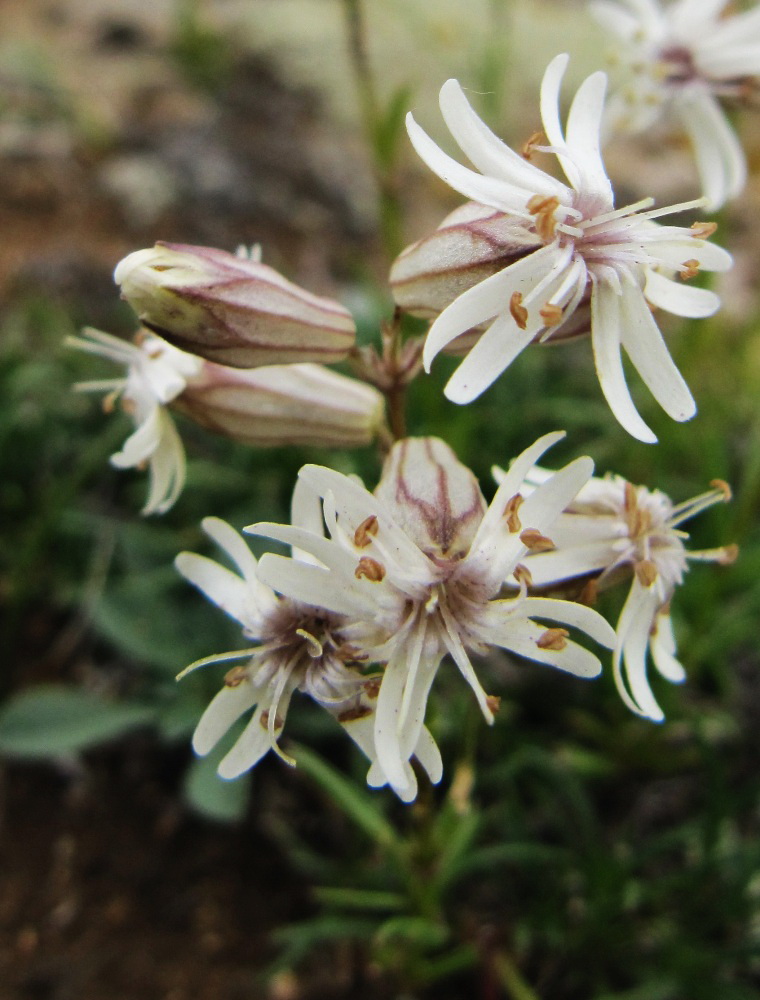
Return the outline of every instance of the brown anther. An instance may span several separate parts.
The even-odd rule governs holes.
[[[693,280],[699,273],[699,261],[693,258],[685,261],[680,265],[681,269],[678,273],[680,280],[685,281]]]
[[[521,155],[527,160],[531,159],[535,151],[536,146],[542,144],[545,138],[544,133],[539,131],[533,133],[523,145],[521,151]]]
[[[515,291],[510,298],[509,306],[509,310],[518,327],[522,330],[527,329],[528,311],[522,304],[522,295],[519,291]]]
[[[504,509],[503,515],[506,520],[510,533],[516,533],[520,531],[522,527],[517,511],[524,501],[524,498],[519,492],[510,498],[507,502]]]
[[[363,686],[365,694],[369,699],[374,700],[379,696],[382,678],[377,676],[366,679]]]
[[[490,695],[486,695],[486,703],[491,713],[495,715],[499,711],[501,702],[502,699],[498,696]]]
[[[149,335],[150,335],[148,331],[142,328],[133,336],[133,341],[137,346],[141,346],[145,341]]]
[[[354,721],[368,716],[372,714],[372,710],[368,707],[360,705],[347,710],[339,714],[337,717],[338,722],[343,723]]]
[[[587,606],[592,607],[596,604],[598,597],[598,584],[596,578],[591,578],[584,586],[577,598],[577,602]]]
[[[517,564],[513,571],[513,575],[518,584],[523,584],[527,587],[532,586],[532,575],[527,567],[523,564]]]
[[[541,649],[546,649],[554,651],[562,651],[567,645],[567,640],[569,633],[565,628],[555,627],[546,630],[536,641],[536,645]]]
[[[626,482],[624,488],[624,503],[626,510],[634,510],[637,506],[636,489],[630,482]]]
[[[560,203],[556,196],[533,195],[529,200],[526,206],[530,214],[536,217],[535,226],[537,234],[546,243],[550,242],[554,237],[556,225],[554,214]]]
[[[113,412],[119,395],[118,389],[104,396],[102,403],[102,409],[105,414],[109,414]]]
[[[260,716],[260,723],[263,729],[268,729],[269,725],[269,720],[270,714],[269,710],[264,710]],[[274,726],[275,730],[279,730],[283,728],[284,724],[284,720],[277,714],[274,721]]]
[[[355,577],[358,579],[365,578],[373,582],[379,582],[383,580],[386,574],[385,567],[379,562],[369,557],[365,556],[360,559],[355,571]]]
[[[224,685],[231,688],[237,687],[248,679],[248,675],[247,668],[239,665],[230,669],[224,676]]]
[[[645,559],[637,562],[634,567],[636,577],[641,585],[647,588],[651,587],[657,579],[658,571],[654,562]]]
[[[551,550],[555,548],[553,541],[536,529],[532,528],[527,528],[520,535],[520,539],[527,548],[534,552],[542,552]]]
[[[354,543],[357,548],[367,548],[371,543],[372,537],[378,534],[378,520],[375,514],[369,516],[359,524],[354,534]]]
[[[739,554],[739,546],[733,543],[723,547],[721,554],[717,560],[720,565],[729,565],[735,562]]]
[[[539,311],[540,315],[544,321],[546,326],[555,326],[562,322],[564,314],[563,309],[558,305],[547,302]]]
[[[703,239],[707,239],[715,233],[718,227],[716,223],[712,222],[694,222],[691,227],[691,233],[694,238]]]
[[[729,502],[732,498],[732,491],[730,485],[725,480],[717,478],[710,481],[710,487],[720,490],[723,494],[725,502]]]

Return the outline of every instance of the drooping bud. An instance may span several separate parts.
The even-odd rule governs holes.
[[[305,445],[339,447],[359,447],[370,443],[378,433],[384,421],[384,404],[382,395],[371,386],[314,364],[299,364],[263,367],[247,372],[206,362],[199,375],[174,402],[173,407],[203,427],[253,446]]]
[[[374,493],[390,511],[397,522],[422,550],[433,557],[455,559],[467,552],[485,512],[486,504],[476,478],[456,457],[448,445],[437,437],[403,439],[394,445],[386,460],[381,480]]]
[[[334,363],[345,358],[355,342],[355,324],[349,312],[336,301],[310,294],[261,262],[211,248],[158,242],[153,248],[137,251],[124,258],[115,268],[114,279],[121,286],[122,296],[135,310],[143,324],[179,348],[220,364],[243,368],[311,361]]]
[[[390,284],[397,305],[405,311],[422,318],[435,318],[452,302],[470,288],[536,250],[543,244],[529,224],[518,218],[477,203],[469,202],[452,212],[433,233],[412,244],[401,253],[392,266],[390,274]],[[553,340],[589,332],[590,327],[590,310],[587,302],[582,302],[577,312]],[[458,337],[446,347],[446,353],[465,354],[473,345],[484,328],[476,328]]]

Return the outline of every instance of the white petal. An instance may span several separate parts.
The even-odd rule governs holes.
[[[591,75],[581,84],[574,98],[568,115],[566,140],[579,173],[582,192],[600,198],[611,208],[614,202],[612,187],[605,169],[600,150],[600,133],[607,79],[604,73],[598,72]]]
[[[175,565],[178,571],[216,605],[240,623],[253,631],[257,631],[260,621],[260,614],[247,583],[231,571],[204,556],[184,551],[175,558]]]
[[[738,195],[746,184],[746,163],[742,147],[717,102],[709,93],[705,92],[694,98],[680,100],[677,105],[678,112],[690,137],[697,160],[703,191],[709,202],[708,207],[714,209],[721,207],[725,201]]]
[[[238,718],[255,705],[260,694],[260,690],[247,681],[235,687],[224,686],[216,695],[205,710],[195,730],[192,741],[193,750],[200,756],[208,754]]]
[[[533,585],[539,587],[571,579],[604,569],[614,561],[616,554],[609,541],[599,541],[534,554],[528,554],[524,561],[531,574]]]
[[[664,720],[664,715],[654,698],[648,683],[646,660],[650,631],[659,601],[655,588],[644,589],[635,577],[619,620],[617,630],[618,639],[613,658],[613,672],[618,691],[626,705],[635,713],[658,722]],[[624,662],[625,678],[622,668]]]
[[[568,639],[563,650],[542,649],[536,644],[547,629],[526,619],[513,618],[507,620],[497,629],[493,630],[491,642],[507,650],[534,661],[552,666],[582,678],[592,678],[601,674],[601,664],[598,658],[583,647]]]
[[[703,318],[713,315],[720,306],[720,299],[715,293],[709,290],[688,285],[681,281],[674,281],[650,269],[647,273],[647,277],[644,292],[645,297],[651,304],[682,317],[693,318]]]
[[[464,94],[458,81],[450,79],[442,87],[440,93],[440,106],[445,121],[454,139],[476,168],[486,175],[496,177],[534,193],[554,195],[565,201],[571,196],[569,190],[554,178],[534,166],[504,143],[489,129],[472,108]]]
[[[443,764],[440,751],[433,737],[427,728],[423,726],[414,749],[414,754],[428,775],[431,783],[435,785],[439,783],[443,775]]]
[[[552,60],[545,71],[541,86],[540,101],[541,117],[545,133],[551,146],[561,148],[566,146],[559,115],[559,102],[561,83],[569,61],[569,56],[565,54],[559,54]],[[581,180],[579,172],[573,161],[565,156],[558,156],[563,169],[573,188],[579,191]]]
[[[396,789],[403,789],[408,783],[408,777],[403,766],[408,762],[401,752],[399,728],[399,720],[404,691],[409,667],[405,648],[400,645],[385,667],[378,697],[375,718],[375,743],[378,764],[389,783]],[[421,712],[424,716],[424,705]],[[415,712],[420,708],[416,705]]]
[[[511,315],[507,312],[496,318],[490,327],[480,338],[449,380],[444,391],[447,398],[458,404],[467,404],[483,393],[504,371],[524,348],[530,344],[545,323],[537,312],[523,331],[518,327]]]
[[[603,282],[596,282],[592,289],[591,303],[592,319],[592,344],[596,369],[602,391],[616,419],[632,436],[646,443],[656,443],[656,437],[637,412],[627,387],[622,363],[620,347],[620,306],[617,294]]]
[[[522,605],[527,616],[545,618],[582,630],[599,643],[609,649],[615,648],[616,632],[602,616],[591,608],[574,602],[547,598],[535,598],[529,597]]]
[[[647,250],[652,257],[675,270],[679,269],[688,258],[697,260],[699,268],[706,271],[724,272],[731,268],[733,261],[731,254],[723,248],[711,242],[693,238],[689,230],[680,229],[684,238],[676,240],[667,240],[648,243]],[[660,235],[667,229],[663,225]],[[671,227],[677,231],[678,227]]]
[[[467,198],[505,212],[511,212],[526,216],[525,206],[534,192],[505,182],[501,180],[483,176],[462,165],[446,154],[434,143],[414,120],[410,112],[406,119],[407,129],[411,142],[418,154],[428,167],[455,190]]]
[[[552,272],[557,261],[566,257],[555,244],[549,244],[510,265],[464,292],[443,310],[431,327],[427,335],[423,356],[425,368],[429,371],[433,358],[454,339],[462,333],[489,320],[502,313],[509,315],[508,308],[511,297],[516,291],[526,296],[541,277]]]
[[[682,683],[686,677],[685,670],[676,657],[676,645],[670,615],[660,612],[655,619],[654,630],[650,639],[650,648],[655,665],[660,674],[672,683]]]
[[[320,498],[300,476],[296,481],[291,502],[291,523],[298,527],[306,529],[317,535],[324,534],[324,523]],[[314,563],[314,557],[308,552],[293,547],[292,552],[293,557],[300,561]]]
[[[137,466],[148,459],[157,448],[161,438],[162,426],[161,418],[162,408],[157,404],[152,407],[147,415],[137,428],[126,440],[121,451],[113,454],[110,459],[111,463],[118,468],[129,468]]]
[[[672,359],[659,329],[639,287],[628,286],[624,291],[621,303],[622,343],[637,370],[657,401],[669,416],[678,421],[689,420],[696,412],[696,404],[688,387]]]
[[[268,703],[262,702],[258,706],[246,727],[234,745],[221,761],[217,770],[218,775],[228,781],[238,777],[256,765],[272,746],[270,736],[266,726],[262,724],[262,713],[268,707]]]
[[[260,559],[259,568],[261,579],[279,593],[296,601],[316,607],[347,615],[367,613],[372,606],[359,591],[351,591],[337,583],[329,571],[268,552]]]

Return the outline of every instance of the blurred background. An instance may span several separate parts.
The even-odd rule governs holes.
[[[703,322],[663,321],[673,353],[700,406],[689,426],[670,424],[646,393],[635,398],[662,441],[647,449],[613,425],[596,383],[587,342],[528,352],[473,406],[458,409],[441,395],[450,360],[411,389],[411,433],[441,435],[491,490],[490,466],[503,464],[546,430],[568,429],[554,463],[588,452],[601,472],[611,470],[684,501],[718,476],[733,483],[735,500],[689,524],[695,549],[738,541],[742,556],[734,567],[695,566],[676,598],[674,614],[687,685],[654,689],[669,720],[658,727],[627,714],[608,676],[591,686],[498,656],[483,667],[504,702],[494,729],[485,727],[460,678],[442,669],[429,721],[443,749],[446,777],[410,808],[364,786],[365,764],[328,718],[297,703],[288,718],[288,735],[303,744],[295,772],[267,757],[251,776],[225,784],[213,774],[219,755],[195,761],[188,738],[224,670],[210,667],[177,685],[173,677],[191,660],[240,645],[238,630],[179,578],[171,563],[179,550],[208,551],[199,524],[210,513],[241,527],[256,520],[286,520],[294,476],[303,461],[318,461],[377,482],[377,455],[293,449],[253,452],[178,420],[189,458],[188,486],[168,517],[140,519],[146,479],[107,464],[130,428],[124,415],[104,416],[96,398],[71,392],[76,380],[112,376],[106,365],[62,346],[84,323],[129,337],[136,323],[110,278],[118,259],[159,239],[222,247],[261,243],[264,260],[312,291],[340,298],[355,314],[364,343],[393,311],[384,282],[395,250],[430,231],[460,200],[416,161],[401,125],[408,108],[435,139],[446,142],[435,99],[442,81],[456,75],[493,129],[518,147],[539,128],[537,93],[544,66],[558,50],[573,54],[567,88],[606,62],[606,44],[580,2],[541,0],[151,0],[0,0],[0,632],[0,1000],[343,1000],[386,997],[497,1000],[750,1000],[760,995],[760,683],[757,624],[760,619],[760,340],[758,336],[758,117],[736,116],[754,175],[740,203],[723,211],[716,240],[736,254],[736,267],[715,286],[725,300],[719,316]],[[620,205],[651,193],[663,204],[697,193],[688,151],[678,139],[647,138],[611,148],[607,160]],[[625,594],[612,593],[603,607],[615,619]]]

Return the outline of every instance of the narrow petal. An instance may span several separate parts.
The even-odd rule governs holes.
[[[570,57],[566,54],[559,54],[550,63],[545,71],[541,86],[540,101],[541,117],[545,133],[551,146],[561,148],[565,146],[565,140],[560,120],[559,111],[560,88]],[[558,156],[563,170],[574,189],[579,190],[580,184],[580,177],[577,167],[568,157]]]
[[[439,748],[429,730],[423,726],[414,749],[414,755],[427,773],[431,783],[435,785],[439,783],[443,775],[443,764]]]
[[[121,451],[113,454],[110,459],[111,464],[119,468],[132,468],[149,459],[158,446],[160,440],[162,428],[161,415],[162,409],[159,405],[155,404],[133,433],[126,440]]]
[[[620,307],[618,297],[614,291],[601,282],[596,282],[593,287],[591,300],[592,320],[592,344],[596,369],[602,391],[616,419],[632,436],[646,443],[656,443],[657,438],[638,414],[626,384],[620,349]]]
[[[691,139],[696,158],[703,191],[709,202],[708,209],[718,209],[729,199],[737,196],[744,188],[746,181],[746,160],[740,143],[717,102],[709,93],[705,92],[694,98],[679,100],[677,110]]]
[[[650,269],[647,273],[644,295],[647,301],[653,305],[679,316],[690,318],[703,318],[713,315],[720,306],[720,299],[715,293],[709,290],[688,285],[681,281],[674,281]]]
[[[617,630],[618,639],[613,658],[613,672],[618,692],[629,709],[637,714],[657,722],[664,720],[664,714],[655,700],[648,683],[647,676],[646,657],[650,631],[659,599],[653,589],[644,589],[635,577],[619,620]]]
[[[669,416],[680,422],[690,419],[696,412],[696,404],[688,387],[672,359],[658,327],[640,289],[628,286],[624,291],[621,303],[622,343],[635,367],[659,404]]]
[[[217,770],[218,775],[228,781],[238,777],[256,765],[272,746],[270,735],[262,720],[263,711],[268,707],[268,703],[262,702],[258,706],[247,726],[232,748],[221,761]]]
[[[440,106],[445,122],[457,144],[477,169],[486,175],[494,176],[531,192],[557,196],[562,200],[569,198],[570,193],[566,187],[548,174],[534,166],[508,146],[491,131],[471,107],[458,81],[450,79],[442,87],[440,93]]]
[[[502,180],[484,176],[469,169],[447,155],[433,142],[416,122],[410,112],[406,120],[408,134],[417,153],[430,169],[455,190],[467,198],[505,212],[511,212],[526,216],[525,206],[534,192],[508,183]]]
[[[660,612],[655,619],[654,627],[650,640],[650,648],[655,665],[660,674],[672,683],[682,683],[686,677],[685,670],[676,657],[676,645],[672,627],[671,615]]]
[[[560,650],[541,648],[538,643],[546,631],[545,627],[525,619],[511,618],[492,631],[491,642],[509,651],[539,663],[549,665],[582,678],[593,678],[601,674],[601,663],[595,655],[571,640],[566,640],[566,645]]]
[[[260,620],[259,613],[246,582],[235,574],[207,557],[184,551],[175,558],[175,565],[178,571],[210,600],[234,619],[249,629],[255,630]]]
[[[238,718],[256,704],[261,691],[248,681],[235,687],[223,687],[216,695],[205,710],[195,730],[192,741],[193,750],[200,756],[208,754]]]
[[[423,357],[425,368],[429,371],[433,358],[445,347],[460,334],[503,313],[509,315],[508,308],[511,296],[516,292],[526,296],[540,277],[551,272],[557,261],[564,256],[555,244],[549,244],[519,260],[469,289],[452,302],[439,316],[430,328],[426,339]]]
[[[261,578],[276,591],[293,600],[316,607],[347,615],[366,613],[373,607],[356,592],[350,591],[336,583],[329,571],[295,561],[283,556],[267,553],[262,558],[259,565]]]
[[[574,602],[547,598],[527,598],[523,605],[526,614],[531,618],[535,617],[546,618],[582,630],[597,642],[609,649],[613,649],[616,641],[615,631],[602,616],[591,608]]]
[[[612,206],[614,198],[610,181],[606,173],[600,150],[600,131],[606,91],[607,77],[602,71],[591,74],[581,85],[572,102],[567,121],[567,145],[571,151],[580,176],[581,188],[584,194],[597,197]]]
[[[526,556],[525,562],[530,572],[534,586],[540,587],[583,576],[603,569],[614,561],[615,553],[609,540],[553,550]]]

